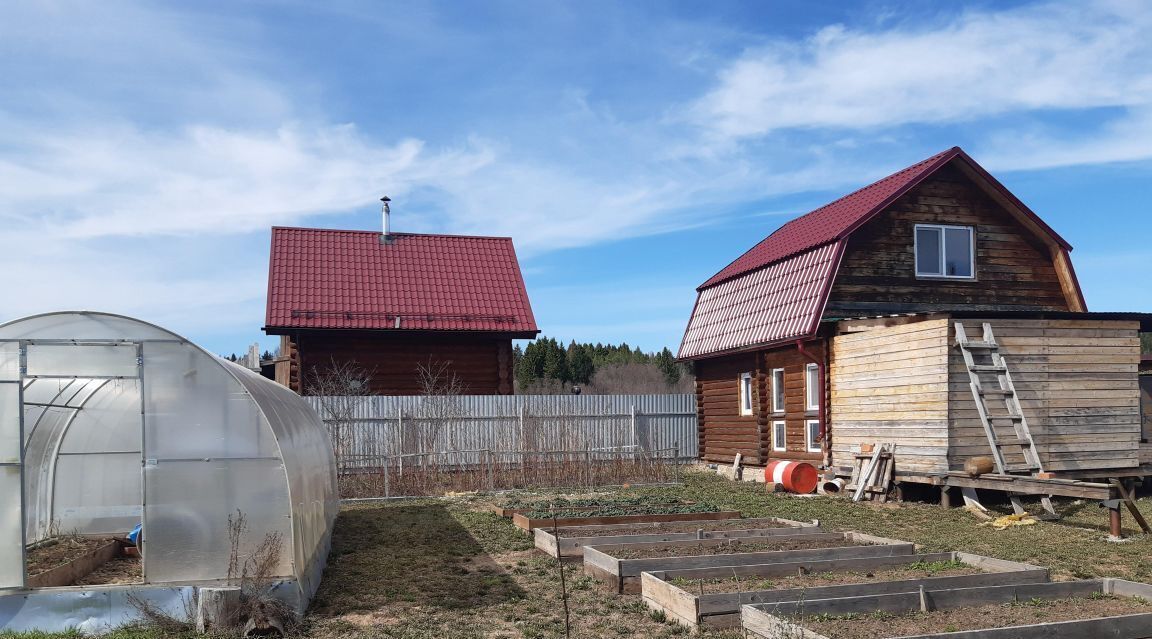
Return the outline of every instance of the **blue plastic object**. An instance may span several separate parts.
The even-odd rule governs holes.
[[[139,546],[139,537],[142,531],[142,523],[136,525],[128,535],[128,540],[133,544]]]

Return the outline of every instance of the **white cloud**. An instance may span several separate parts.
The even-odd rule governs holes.
[[[826,127],[849,129],[898,126],[903,124],[961,122],[1016,112],[1148,105],[1152,100],[1152,15],[1142,1],[1098,1],[1081,3],[1046,3],[1003,12],[968,11],[949,21],[928,26],[901,25],[878,31],[858,31],[839,26],[825,28],[801,43],[781,42],[750,50],[720,71],[717,86],[692,106],[687,117],[707,130],[717,143],[759,137],[781,129]]]

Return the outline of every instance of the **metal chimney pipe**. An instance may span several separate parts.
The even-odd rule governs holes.
[[[390,231],[390,198],[386,195],[379,199],[382,201],[382,210],[383,232],[381,238],[381,243],[391,243],[392,239]]]

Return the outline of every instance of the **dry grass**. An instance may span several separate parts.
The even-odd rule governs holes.
[[[530,538],[519,533],[507,519],[476,510],[482,498],[412,501],[346,506],[338,519],[329,566],[314,603],[299,631],[300,636],[333,639],[337,637],[379,637],[395,639],[510,637],[544,639],[564,637],[559,577],[554,560],[532,549]],[[672,500],[707,501],[725,509],[741,510],[746,517],[774,516],[798,520],[820,519],[827,530],[852,530],[921,543],[930,551],[957,550],[1049,566],[1057,579],[1113,576],[1152,582],[1152,538],[1136,537],[1125,543],[1106,542],[1107,514],[1093,502],[1057,504],[1068,517],[1063,521],[999,531],[979,526],[978,520],[959,509],[947,510],[927,503],[870,504],[820,497],[803,498],[767,493],[762,484],[735,484],[712,475],[688,474],[682,486],[617,491],[629,495],[654,495]],[[574,638],[595,638],[688,636],[688,632],[649,613],[636,595],[610,595],[581,573],[577,564],[567,565]],[[710,631],[697,635],[709,639],[736,639],[741,633]],[[1152,518],[1152,501],[1141,499],[1140,508]],[[156,636],[123,632],[122,638]]]

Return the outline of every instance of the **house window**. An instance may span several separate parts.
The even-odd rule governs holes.
[[[915,268],[917,277],[934,277],[968,279],[974,278],[974,244],[972,227],[917,224],[915,228]]]
[[[773,430],[772,447],[773,451],[786,451],[786,422],[781,420],[773,422]]]
[[[784,399],[785,395],[784,378],[784,369],[780,368],[772,369],[772,409],[774,413],[783,413],[785,409]]]
[[[806,450],[809,452],[822,452],[821,444],[819,436],[820,426],[819,420],[806,420],[805,426],[806,442]]]
[[[820,405],[820,397],[822,393],[819,382],[819,373],[818,366],[813,363],[809,363],[805,369],[806,391],[806,408],[810,411],[819,409]]]
[[[740,404],[740,415],[753,415],[752,385],[752,377],[751,373],[743,373],[740,378],[739,382]]]

